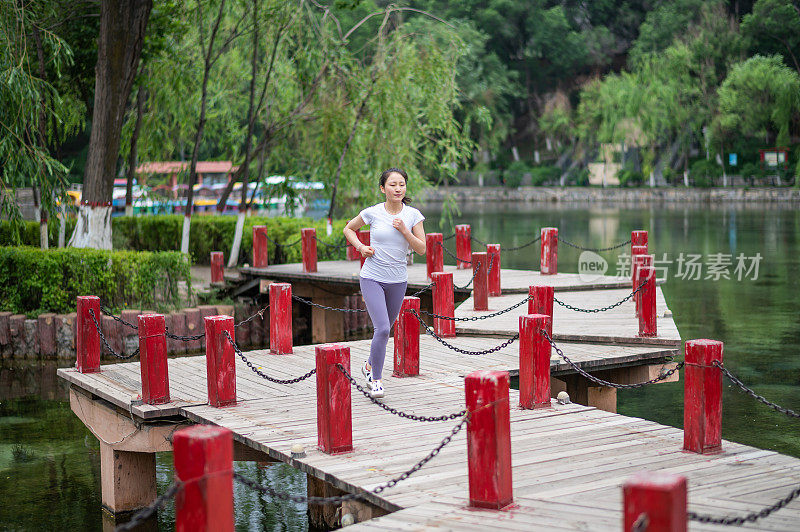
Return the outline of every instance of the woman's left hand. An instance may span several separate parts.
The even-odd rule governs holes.
[[[409,231],[407,227],[401,218],[395,218],[392,223],[393,227],[399,231],[403,234],[405,235],[410,232]]]

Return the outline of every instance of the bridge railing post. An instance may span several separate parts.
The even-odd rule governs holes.
[[[165,316],[160,314],[138,315],[139,356],[142,387],[142,399],[144,403],[153,405],[166,403],[170,401],[166,340]]]
[[[631,232],[631,255],[633,255],[633,246],[644,246],[646,249],[648,245],[648,231],[644,230],[635,230]]]
[[[411,311],[415,310],[418,314],[420,310],[420,298],[411,296],[405,296],[395,325],[394,338],[394,365],[393,376],[400,377],[419,376],[419,368],[420,324],[417,318]]]
[[[440,233],[426,233],[426,257],[427,275],[428,281],[432,281],[432,274],[435,272],[443,272],[443,251],[442,247],[443,241],[443,235]]]
[[[640,283],[637,283],[638,268],[642,265],[643,257],[647,256],[647,246],[632,246],[631,263],[632,285],[632,290],[636,290]],[[639,316],[639,310],[640,302],[638,294],[634,296],[635,310],[635,315]]]
[[[433,288],[433,310],[434,314],[450,317],[454,317],[454,297],[453,276],[453,272],[435,272],[432,274]],[[456,337],[455,321],[438,318],[434,318],[434,332],[441,337]]]
[[[488,267],[488,254],[485,252],[473,252],[471,258],[474,277],[473,282],[473,308],[477,311],[483,311],[488,310],[488,277],[487,273]]]
[[[552,339],[553,321],[554,287],[541,285],[530,285],[529,290],[528,314],[540,314],[548,316],[547,329],[548,334]]]
[[[501,296],[501,258],[500,256],[501,248],[500,244],[487,244],[487,254],[490,260],[489,261],[492,265],[491,271],[488,274],[488,295],[494,297]]]
[[[175,431],[173,438],[174,464],[176,480],[183,483],[175,498],[175,527],[177,532],[232,532],[234,528],[233,499],[233,443],[232,432],[227,428],[209,425],[195,425]]]
[[[540,274],[545,275],[557,274],[558,228],[546,227],[541,229],[540,262]]]
[[[211,272],[211,283],[216,284],[220,284],[224,283],[224,253],[219,251],[210,252]]]
[[[317,345],[315,349],[316,363],[318,447],[327,454],[337,454],[352,451],[352,430],[351,385],[345,376],[336,365],[341,364],[350,373],[350,348],[340,344]]]
[[[687,484],[686,477],[666,472],[642,472],[636,474],[624,483],[623,488],[624,509],[623,524],[623,531],[632,532],[639,530],[647,530],[653,532],[687,532]]]
[[[304,228],[301,231],[302,263],[303,272],[309,273],[312,272],[317,272],[317,253],[316,228]]]
[[[685,341],[684,409],[684,450],[702,454],[713,454],[721,451],[722,376],[719,368],[713,365],[714,360],[723,363],[723,343],[715,340],[700,339]]]
[[[292,287],[290,283],[271,283],[269,287],[270,321],[270,351],[274,354],[290,354],[293,352],[292,347]]]
[[[253,267],[258,268],[268,267],[268,233],[267,226],[253,226]]]
[[[505,507],[513,502],[510,427],[509,394],[509,373],[502,371],[480,370],[466,375],[465,382],[466,408],[470,416],[467,431],[468,468],[469,490],[469,505],[473,507],[496,509]]]
[[[82,373],[100,372],[100,335],[89,311],[93,311],[98,324],[102,321],[99,296],[77,296],[77,315],[76,336],[77,370]]]
[[[542,331],[547,330],[550,319],[547,315],[539,314],[530,314],[519,317],[519,385],[520,407],[525,409],[544,408],[551,406],[550,395],[550,368],[551,346]]]
[[[370,232],[362,230],[357,230],[357,236],[360,242],[365,245],[369,247],[371,241]],[[360,261],[360,265],[362,268],[364,263],[366,258],[356,251],[356,258]]]
[[[638,294],[640,303],[639,316],[639,337],[657,337],[656,296],[656,282],[655,269],[651,266],[640,266],[638,273],[638,286],[645,282],[644,286]]]
[[[236,385],[235,352],[233,346],[224,333],[227,332],[235,342],[234,318],[230,316],[209,316],[204,318],[204,326],[206,338],[206,358],[208,399],[209,405],[216,407],[236,404]]]
[[[468,224],[455,225],[456,243],[457,269],[468,269],[470,265],[469,262],[471,254],[471,226]]]

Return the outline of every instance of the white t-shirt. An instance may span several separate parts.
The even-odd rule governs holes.
[[[387,283],[398,283],[408,281],[406,256],[410,247],[407,241],[400,231],[393,227],[392,223],[395,218],[401,218],[408,229],[412,230],[414,226],[425,219],[418,209],[405,205],[398,214],[393,215],[388,213],[383,202],[362,210],[360,215],[365,224],[370,225],[370,245],[375,251],[374,255],[366,258],[360,273],[361,277]]]

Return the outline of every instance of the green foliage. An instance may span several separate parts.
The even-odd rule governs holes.
[[[181,306],[178,282],[185,282],[191,295],[191,281],[189,265],[183,256],[176,252],[158,252],[107,251],[69,248],[45,250],[27,247],[9,247],[0,247],[0,306],[3,310],[35,316],[44,312],[73,313],[78,295],[97,295],[104,305],[117,309],[127,306],[134,308],[150,308],[162,311]]]
[[[714,186],[714,180],[720,178],[722,174],[722,167],[712,160],[700,159],[691,164],[690,171],[690,175],[692,178],[695,186],[702,188],[706,188]]]
[[[621,187],[640,187],[644,181],[644,176],[641,171],[639,171],[629,168],[622,168],[617,172],[616,177],[618,178]]]
[[[524,161],[521,160],[512,162],[503,172],[501,178],[504,186],[511,188],[518,188],[521,184],[525,174],[530,172],[530,166]]]
[[[302,218],[247,217],[244,226],[239,263],[252,263],[252,226],[267,225],[270,242],[268,247],[270,263],[300,262],[302,255],[300,244],[288,245],[300,239],[300,230],[304,228],[317,228],[317,240],[329,244],[342,244],[342,231],[348,220],[334,220],[332,236],[326,236],[325,221]],[[159,215],[136,217],[118,217],[113,219],[113,248],[145,251],[165,251],[177,249],[180,242],[183,219],[182,215]],[[193,263],[209,264],[211,251],[222,251],[227,259],[230,253],[237,217],[229,216],[193,216],[191,225],[189,250]],[[318,247],[318,256],[333,259],[344,258],[344,249],[329,248],[321,243]],[[275,241],[281,246],[276,248]]]
[[[532,166],[529,171],[531,175],[531,184],[534,186],[539,186],[552,183],[557,182],[561,175],[561,171],[558,167],[545,165],[541,166]]]
[[[743,17],[741,28],[743,35],[750,37],[753,51],[762,55],[775,54],[781,54],[785,59],[786,64],[793,65],[796,70],[800,71],[797,57],[800,52],[800,12],[795,2],[787,0],[758,0],[753,7],[753,12]]]
[[[16,223],[6,220],[0,220],[0,246],[16,246],[20,245],[37,247],[40,243],[40,226],[38,222],[31,221]],[[57,247],[60,222],[58,219],[51,219],[48,225],[48,235],[49,247]],[[76,217],[67,217],[66,222],[65,235],[65,239],[68,239],[76,224]]]

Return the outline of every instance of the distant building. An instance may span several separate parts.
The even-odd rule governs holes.
[[[169,180],[167,184],[154,187],[154,189],[168,189],[173,192],[173,197],[178,197],[178,175],[188,173],[190,163],[178,161],[165,161],[163,162],[149,162],[139,165],[136,170],[139,185],[146,185],[148,176],[159,175],[167,175]],[[197,176],[197,186],[204,188],[208,188],[214,185],[227,184],[233,174],[239,167],[233,165],[231,161],[198,161],[196,168]]]

